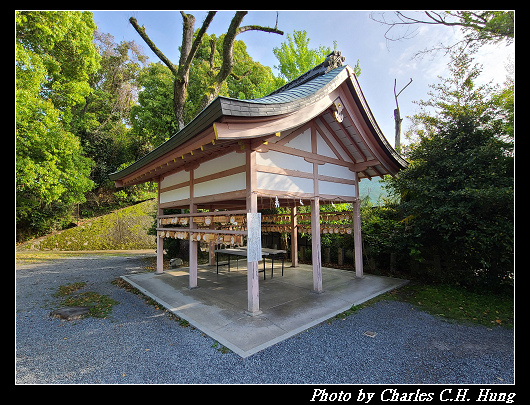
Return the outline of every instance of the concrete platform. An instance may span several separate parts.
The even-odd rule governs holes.
[[[244,313],[247,308],[247,291],[246,262],[241,261],[239,271],[233,266],[230,273],[224,267],[217,275],[215,266],[201,265],[198,269],[198,288],[192,290],[188,289],[188,268],[166,271],[161,276],[151,272],[123,276],[121,277],[171,311],[242,357],[246,357],[303,331],[371,298],[406,284],[407,280],[384,277],[365,274],[365,278],[357,279],[354,272],[323,267],[323,293],[319,294],[313,292],[312,267],[305,264],[293,269],[286,263],[283,278],[281,274],[281,263],[275,263],[274,278],[270,277],[271,273],[270,262],[267,263],[267,279],[263,281],[263,273],[260,273],[260,308],[263,314],[253,317]]]

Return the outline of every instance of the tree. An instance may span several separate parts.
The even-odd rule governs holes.
[[[93,188],[93,183],[89,178],[92,161],[84,156],[80,141],[69,129],[73,107],[82,101],[90,93],[89,76],[99,68],[99,56],[93,42],[93,32],[96,27],[89,12],[43,12],[26,11],[16,13],[16,203],[17,239],[23,238],[25,233],[43,233],[64,220],[64,215],[73,203],[84,200],[84,192]]]
[[[423,260],[437,256],[442,258],[442,271],[434,276],[438,281],[448,281],[473,287],[478,285],[497,288],[504,283],[510,283],[513,275],[513,138],[510,130],[513,126],[513,107],[505,93],[507,89],[501,91],[488,85],[478,86],[474,82],[481,70],[466,53],[456,52],[449,67],[452,76],[443,80],[441,84],[431,86],[435,91],[430,93],[431,99],[419,103],[424,109],[414,117],[416,138],[406,152],[411,165],[396,178],[389,180],[391,190],[401,199],[398,210],[405,226],[404,238],[407,242],[412,257]],[[423,107],[430,107],[435,110],[427,110]]]
[[[85,155],[91,158],[96,163],[90,176],[97,186],[108,186],[112,183],[107,176],[118,168],[122,163],[132,160],[135,155],[136,145],[132,142],[130,134],[130,111],[136,103],[137,96],[140,85],[139,80],[140,72],[147,59],[138,46],[134,41],[122,41],[117,45],[112,35],[96,31],[94,35],[94,41],[99,50],[101,58],[99,70],[90,75],[89,81],[91,89],[91,93],[73,109],[71,131],[79,137],[82,143]]]
[[[180,130],[185,126],[184,113],[185,104],[188,95],[188,91],[190,70],[196,54],[208,27],[215,15],[215,11],[209,11],[194,39],[195,16],[181,12],[183,24],[182,44],[180,48],[180,57],[178,66],[174,65],[156,46],[148,36],[144,27],[140,27],[135,18],[131,17],[129,21],[138,33],[150,48],[170,70],[174,77],[173,106]],[[211,41],[210,68],[211,79],[207,87],[203,89],[201,101],[198,107],[199,111],[207,106],[219,93],[223,84],[232,72],[234,67],[233,48],[236,36],[246,31],[255,30],[284,35],[283,32],[276,28],[257,26],[258,25],[240,26],[247,11],[237,11],[233,18],[223,39],[221,65],[215,66],[213,54],[216,46],[216,41]]]
[[[138,104],[132,107],[131,112],[132,133],[138,146],[138,156],[134,157],[137,159],[168,139],[178,131],[178,123],[174,113],[172,100],[173,92],[174,77],[169,68],[160,63],[151,63],[146,67],[142,71],[139,78],[139,83],[142,89],[138,95]]]
[[[273,48],[274,54],[279,61],[279,65],[274,67],[280,71],[280,75],[288,81],[291,81],[324,61],[327,55],[331,53],[332,49],[321,45],[315,49],[309,49],[309,39],[305,30],[298,31],[294,29],[292,37],[288,34],[287,41],[282,43],[279,47]],[[361,73],[361,71],[358,60],[353,70],[358,77]],[[336,41],[334,41],[334,49],[336,49]]]
[[[412,77],[407,85],[405,85],[396,95],[396,89],[397,79],[395,79],[394,86],[394,94],[396,105],[396,109],[394,110],[395,128],[395,150],[400,153],[401,147],[401,126],[403,119],[401,118],[398,101],[398,97],[412,82]]]
[[[138,96],[138,104],[131,109],[131,120],[133,128],[133,134],[144,153],[159,145],[177,132],[179,127],[173,108],[173,96],[174,77],[170,69],[166,66],[159,62],[143,69],[140,78],[140,84],[142,88]],[[219,90],[219,95],[243,99],[259,98],[264,96],[284,84],[283,80],[275,77],[270,68],[252,60],[246,49],[245,42],[235,39],[233,47],[233,57],[234,63],[233,74],[228,77]],[[192,120],[202,108],[204,89],[209,86],[212,76],[211,66],[217,65],[221,62],[224,36],[218,38],[213,34],[205,34],[202,41],[197,50],[195,58],[190,69],[185,107],[183,111],[183,118],[186,123]]]
[[[449,27],[459,27],[465,35],[463,39],[451,45],[441,43],[436,47],[418,52],[414,57],[428,53],[443,50],[447,53],[461,46],[464,51],[467,47],[481,46],[487,43],[497,43],[505,40],[507,45],[514,41],[514,11],[447,11],[439,12],[435,11],[413,12],[404,13],[399,11],[394,11],[394,18],[387,20],[384,13],[371,13],[369,18],[389,27],[385,34],[386,41],[394,41],[411,38],[418,33],[414,30],[408,29],[420,25],[441,25]],[[393,36],[393,29],[405,26],[407,31]]]

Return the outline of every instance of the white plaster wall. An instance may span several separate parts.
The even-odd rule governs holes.
[[[311,179],[269,173],[257,172],[257,189],[274,190],[279,190],[287,192],[292,192],[313,193],[313,180]]]
[[[324,133],[325,133],[328,138],[333,145],[337,150],[343,159],[347,161],[348,162],[352,162],[352,161],[344,150],[343,148],[322,124],[317,119],[317,124],[320,130]]]
[[[309,128],[302,133],[297,136],[293,139],[286,143],[285,146],[302,150],[307,152],[311,152],[312,149],[311,144],[311,129]]]
[[[160,202],[163,203],[185,199],[190,198],[190,188],[189,186],[185,186],[178,189],[168,191],[160,193]],[[189,173],[185,173],[188,174],[189,176]]]
[[[236,153],[235,151],[230,153],[200,164],[198,168],[194,170],[194,177],[195,179],[216,173],[243,165],[245,165],[246,161],[246,153]]]
[[[256,164],[261,165],[286,169],[302,171],[302,172],[313,173],[313,164],[306,161],[301,157],[287,154],[275,151],[269,151],[265,153],[256,153]]]
[[[160,187],[163,188],[168,187],[184,182],[189,181],[190,177],[190,173],[183,170],[182,171],[172,174],[164,178],[161,183]]]
[[[353,185],[323,181],[319,180],[318,185],[319,183],[319,194],[324,195],[332,195],[343,196],[356,197],[355,186]]]
[[[337,157],[333,151],[328,145],[318,132],[317,133],[317,154],[322,155],[336,159]]]
[[[318,174],[323,175],[335,177],[345,179],[354,180],[354,173],[346,167],[329,163],[318,166]]]
[[[239,173],[221,178],[199,183],[194,185],[194,197],[199,197],[233,191],[246,189],[246,172],[241,172],[243,173]],[[223,170],[227,170],[224,167]]]

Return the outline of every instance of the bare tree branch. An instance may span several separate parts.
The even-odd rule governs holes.
[[[150,48],[171,71],[174,75],[178,75],[178,70],[169,60],[156,46],[145,32],[145,28],[138,25],[137,21],[134,17],[130,17],[129,21],[142,38]]]
[[[275,27],[274,28],[270,27],[266,27],[255,25],[251,25],[247,26],[244,26],[239,28],[236,35],[238,35],[244,32],[252,30],[261,31],[271,33],[275,33],[281,35],[285,34],[284,33],[283,31],[279,30]]]
[[[203,23],[193,44],[190,52],[187,58],[186,63],[189,68],[193,59],[194,58],[198,48],[202,41],[202,39],[213,18],[217,12],[215,11],[209,11]]]
[[[395,79],[394,86],[394,93],[396,105],[396,109],[394,110],[395,126],[395,147],[396,151],[400,152],[401,125],[403,120],[400,115],[398,100],[398,96],[412,83],[412,77],[407,85],[405,85],[396,95],[396,89],[397,79]]]
[[[274,28],[255,25],[251,25],[240,27],[243,19],[248,12],[249,11],[237,11],[232,20],[224,38],[222,52],[222,64],[215,78],[213,83],[203,97],[200,108],[206,107],[218,94],[222,84],[230,74],[237,80],[239,80],[251,72],[245,72],[242,76],[238,76],[232,73],[233,65],[234,67],[233,54],[233,47],[236,36],[244,32],[253,30],[279,34],[283,36],[283,31]]]
[[[183,34],[178,68],[158,49],[146,33],[144,26],[140,27],[134,17],[129,18],[130,22],[150,48],[171,71],[175,78],[174,83],[173,108],[181,130],[184,126],[184,106],[186,101],[190,67],[208,27],[217,11],[209,11],[194,40],[195,22],[195,16],[180,11],[183,22]],[[216,40],[210,40],[210,52],[209,61],[212,77],[213,72],[217,71],[212,83],[207,88],[201,101],[200,109],[204,108],[218,95],[222,85],[229,75],[240,81],[251,72],[249,70],[239,77],[232,72],[234,66],[233,49],[235,38],[238,34],[252,30],[279,34],[283,36],[283,31],[277,29],[278,13],[276,19],[276,24],[274,28],[255,25],[251,25],[240,27],[242,20],[249,11],[237,11],[232,20],[223,41],[222,52],[222,62],[221,67],[214,67],[214,59],[216,44]]]
[[[374,21],[378,22],[389,27],[384,34],[386,41],[396,41],[404,39],[408,39],[416,35],[416,31],[409,31],[409,27],[421,25],[441,25],[451,27],[460,27],[465,34],[465,39],[453,45],[442,45],[416,53],[414,57],[441,50],[448,52],[457,45],[461,43],[465,43],[465,47],[476,45],[482,45],[489,42],[496,43],[505,39],[507,45],[514,41],[514,11],[445,11],[441,12],[437,11],[425,11],[418,16],[411,14],[407,15],[400,11],[395,11],[391,20],[387,20],[384,13],[371,13],[370,18]],[[406,26],[406,33],[398,33],[395,37],[391,33],[392,29],[401,26]]]

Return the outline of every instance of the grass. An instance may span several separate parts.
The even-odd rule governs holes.
[[[446,285],[430,285],[415,283],[410,283],[409,285],[389,293],[390,298],[410,303],[417,306],[422,310],[431,314],[462,322],[476,323],[490,327],[495,326],[502,326],[513,329],[514,319],[514,301],[513,296],[497,295],[484,293],[480,294],[468,291],[462,287]]]
[[[56,297],[63,297],[69,295],[78,290],[86,286],[87,282],[76,282],[71,284],[65,285],[61,285],[58,287],[58,291],[52,296]]]
[[[445,285],[429,285],[413,282],[407,285],[376,297],[339,314],[328,320],[329,324],[334,319],[343,319],[357,312],[361,309],[383,300],[394,300],[411,303],[421,310],[436,316],[463,323],[480,324],[489,327],[500,327],[513,328],[514,322],[514,301],[512,296],[487,294],[481,294],[470,292],[461,287]]]
[[[86,286],[86,282],[77,282],[65,285],[60,285],[57,292],[53,294],[56,297],[64,297],[66,298],[59,303],[59,306],[75,307],[76,306],[84,306],[89,308],[88,316],[98,318],[106,318],[111,313],[113,306],[120,303],[106,295],[99,294],[91,291],[79,293],[75,293]]]

